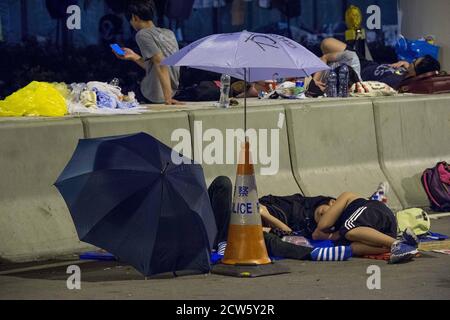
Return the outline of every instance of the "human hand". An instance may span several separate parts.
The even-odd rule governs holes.
[[[181,102],[175,99],[167,99],[165,102],[166,105],[185,105],[185,103],[183,102]]]
[[[122,49],[125,53],[125,55],[118,55],[113,49],[113,52],[117,58],[122,59],[120,60],[135,61],[135,62],[141,59],[141,56],[136,53],[132,50],[128,48],[122,48]]]
[[[396,69],[403,67],[407,69],[408,68],[410,64],[406,61],[399,61],[399,62],[392,64],[390,64],[390,66]]]
[[[326,84],[320,81],[316,80],[314,80],[315,83],[317,87],[319,87],[320,90],[324,92],[326,89]]]

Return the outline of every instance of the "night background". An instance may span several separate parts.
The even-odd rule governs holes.
[[[136,89],[136,84],[142,77],[142,71],[137,65],[117,60],[112,53],[109,44],[115,43],[137,50],[133,30],[124,15],[127,0],[1,0],[0,5],[0,51],[2,55],[0,62],[0,100],[33,81],[60,82],[69,83],[95,81],[110,81],[114,78],[119,78],[121,86],[126,91]],[[305,46],[319,56],[321,39],[332,36],[343,40],[346,27],[344,19],[346,9],[352,4],[359,7],[366,18],[366,10],[369,5],[377,5],[381,8],[382,30],[367,30],[367,41],[374,59],[380,62],[395,62],[396,56],[393,46],[397,38],[399,28],[397,0],[256,0],[252,1],[238,0],[194,0],[183,1],[167,0],[163,1],[157,0],[158,16],[155,22],[158,26],[172,29],[177,36],[180,47],[208,35],[216,33],[225,33],[246,30],[258,32],[280,34],[291,38]],[[73,3],[81,7],[81,30],[67,30],[66,21],[69,16],[66,12],[66,8]]]

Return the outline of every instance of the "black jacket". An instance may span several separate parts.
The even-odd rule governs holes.
[[[312,234],[317,226],[314,217],[314,212],[317,207],[328,202],[334,198],[322,196],[312,197],[305,197],[299,194],[288,196],[275,196],[271,195],[265,196],[259,199],[260,204],[266,206],[270,214],[284,223],[294,231],[306,237],[311,237]]]

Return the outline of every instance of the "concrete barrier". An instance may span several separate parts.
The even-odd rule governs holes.
[[[80,120],[74,119],[51,120],[45,119],[25,119],[0,119],[0,260],[19,262],[45,259],[85,249],[87,245],[79,241],[71,218],[64,201],[53,184],[70,158],[75,148],[79,138],[83,138],[83,128]]]
[[[426,206],[428,202],[420,184],[420,175],[425,168],[434,165],[438,160],[450,160],[450,95],[387,98],[367,99],[334,99],[294,102],[258,102],[265,105],[249,107],[248,127],[252,129],[266,129],[268,145],[265,154],[269,159],[276,145],[279,149],[279,169],[277,175],[263,175],[261,169],[270,167],[270,163],[261,165],[258,152],[256,170],[259,195],[271,194],[284,195],[303,191],[307,195],[323,194],[336,196],[345,191],[353,191],[368,197],[381,181],[389,180],[393,190],[389,196],[389,203],[393,209],[414,206]],[[180,144],[179,138],[184,135],[184,146],[192,150],[192,145],[205,152],[218,132],[227,140],[226,130],[243,128],[243,108],[225,110],[212,109],[200,110],[155,111],[140,115],[71,117],[62,119],[0,119],[0,259],[16,262],[38,260],[81,251],[91,247],[79,241],[65,203],[53,185],[55,180],[70,158],[79,139],[143,132],[147,132],[172,147]],[[235,179],[236,164],[203,163],[207,184],[220,174]],[[270,141],[274,131],[280,136],[274,143]],[[202,127],[197,136],[199,120]],[[191,134],[197,143],[192,143]],[[282,121],[285,115],[287,124]]]
[[[363,99],[349,99],[341,101],[334,100],[326,102],[287,107],[287,122],[292,161],[295,175],[302,189],[306,195],[327,195],[336,196],[345,191],[353,191],[367,198],[375,191],[379,183],[386,180],[378,161],[372,101]],[[389,194],[389,205],[394,209],[400,209],[401,205],[395,194]]]
[[[269,194],[284,195],[297,193],[301,192],[293,176],[289,153],[284,107],[279,105],[275,106],[253,107],[248,110],[248,128],[257,130],[258,134],[264,131],[258,131],[258,129],[266,129],[268,139],[262,139],[268,142],[267,153],[262,150],[253,151],[258,190],[260,196]],[[194,146],[198,150],[208,150],[201,147],[200,141],[208,139],[202,139],[202,135],[196,136],[195,129],[196,124],[201,123],[203,134],[208,134],[208,129],[216,129],[221,133],[224,138],[224,146],[231,141],[227,137],[226,130],[243,129],[243,108],[236,108],[225,110],[205,110],[189,112],[189,115]],[[208,185],[216,176],[223,175],[230,177],[234,183],[236,174],[236,164],[210,164],[202,162],[206,178]],[[259,153],[269,154],[277,148],[279,148],[279,158],[278,173],[274,175],[264,175],[268,172],[263,173],[262,168],[270,169],[270,157],[264,161],[267,164],[262,163]],[[275,143],[270,142],[273,136],[274,138],[278,131],[279,137]],[[206,147],[212,142],[204,141],[202,147]],[[234,160],[238,151],[234,147]],[[195,161],[199,161],[199,156],[194,156]],[[223,162],[226,163],[226,159],[223,158]],[[279,131],[279,125],[282,125]],[[256,147],[253,143],[252,147]]]
[[[378,148],[381,166],[404,207],[424,207],[430,205],[420,181],[421,174],[426,168],[434,166],[440,160],[450,161],[450,95],[435,95],[431,96],[400,97],[389,99],[374,99],[375,123],[377,131]]]
[[[187,133],[190,130],[188,116],[186,112],[155,112],[155,113],[136,115],[121,115],[105,117],[86,117],[82,118],[85,130],[86,138],[92,138],[108,136],[131,134],[135,133],[144,132],[153,136],[169,146],[174,147],[176,143],[171,141],[171,137],[174,130],[179,129],[184,129]]]

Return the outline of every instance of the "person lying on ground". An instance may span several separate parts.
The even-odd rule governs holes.
[[[396,263],[411,260],[417,253],[418,243],[418,239],[411,230],[405,230],[402,240],[397,240],[397,222],[394,213],[383,203],[379,201],[364,199],[354,193],[348,192],[344,192],[335,200],[331,200],[328,204],[324,204],[317,207],[314,213],[314,217],[317,224],[316,229],[312,235],[312,239],[319,240],[329,239],[340,245],[351,245],[354,256],[377,255],[391,252],[391,256],[390,263]]]
[[[382,64],[372,61],[367,60],[366,57],[358,56],[360,64],[361,76],[362,81],[377,81],[385,83],[397,91],[404,80],[426,73],[434,71],[440,71],[441,67],[438,61],[429,55],[425,56],[417,59],[410,63],[405,61],[401,61],[391,64]],[[333,59],[343,53],[352,51],[345,43],[333,38],[325,38],[321,44],[321,49],[324,56],[329,57],[328,59]]]
[[[121,56],[114,52],[118,59],[132,61],[136,63],[145,70],[146,74],[140,85],[140,89],[142,96],[139,100],[145,100],[150,103],[164,103],[168,105],[183,104],[173,98],[179,84],[179,67],[167,66],[162,65],[161,62],[167,57],[173,54],[179,50],[178,44],[174,34],[171,30],[156,27],[153,21],[155,14],[155,6],[153,0],[143,1],[134,0],[129,2],[128,9],[128,15],[130,23],[137,32],[136,36],[136,40],[141,52],[141,56],[128,48],[122,48],[125,52],[125,56]]]
[[[418,240],[414,233],[409,229],[404,231],[402,239],[397,241],[397,222],[394,214],[385,204],[388,185],[383,182],[370,198],[362,198],[353,193],[345,192],[336,199],[328,197],[296,197],[304,203],[294,199],[296,195],[288,197],[280,197],[292,201],[297,201],[290,210],[288,205],[283,208],[273,208],[272,204],[277,202],[269,200],[271,196],[261,198],[261,201],[267,204],[267,206],[261,205],[261,215],[264,226],[278,229],[282,232],[288,233],[300,228],[305,236],[314,240],[332,240],[336,246],[350,246],[353,256],[377,255],[391,252],[390,263],[396,263],[410,260],[417,254]]]
[[[213,247],[216,249],[219,254],[223,254],[225,250],[228,238],[228,229],[230,221],[232,209],[232,205],[233,189],[231,180],[228,177],[218,176],[211,184],[208,189],[208,193],[215,218],[218,231]],[[266,229],[263,233],[266,247],[268,251],[269,255],[282,258],[286,258],[302,260],[307,260],[311,259],[312,248],[297,245],[282,241],[279,237],[274,234],[267,232],[270,229]]]
[[[339,261],[348,259],[352,254],[352,248],[356,249],[356,255],[363,255],[389,252],[384,246],[390,245],[393,249],[391,262],[394,263],[410,259],[414,253],[404,242],[397,242],[393,237],[387,240],[383,237],[383,241],[391,241],[387,244],[383,242],[377,247],[364,251],[365,238],[363,237],[359,242],[353,243],[349,241],[345,242],[336,242],[341,239],[336,232],[328,233],[319,229],[330,219],[328,213],[320,225],[321,218],[326,214],[331,207],[342,202],[342,197],[337,199],[320,196],[305,198],[303,203],[308,210],[312,209],[313,220],[317,228],[312,234],[312,238],[317,239],[335,240],[337,245],[333,247],[312,249],[305,246],[299,246],[282,240],[278,233],[273,231],[277,229],[287,232],[291,232],[292,228],[273,215],[264,205],[259,206],[263,225],[263,235],[269,255],[284,258],[316,261],[320,260]],[[209,187],[208,192],[215,218],[218,231],[213,247],[222,255],[225,251],[232,208],[232,197],[233,189],[231,181],[228,177],[217,177]],[[384,206],[381,214],[386,214],[386,228],[391,236],[395,236],[397,226],[394,215],[382,202],[365,200],[370,202],[370,208],[368,214],[377,208],[378,204]],[[380,191],[380,187],[371,198],[382,200],[381,194],[385,194],[385,188]],[[363,225],[363,218],[351,216],[353,225]],[[404,236],[411,242],[418,239],[409,231]],[[292,227],[296,226],[295,217],[286,217],[285,221],[292,221]],[[359,203],[350,201],[351,206],[349,210]],[[351,233],[355,237],[359,236],[358,230]],[[349,214],[343,213],[341,220]],[[360,201],[365,199],[354,198]],[[301,209],[297,205],[297,210]]]

